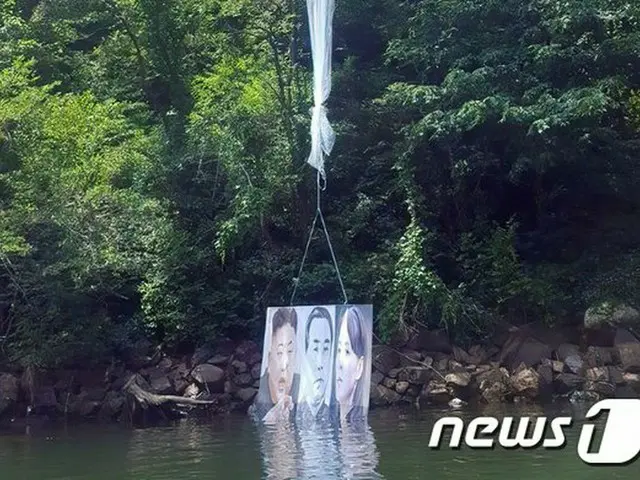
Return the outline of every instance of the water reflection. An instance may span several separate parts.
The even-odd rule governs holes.
[[[264,480],[301,479],[305,480],[320,479],[383,479],[377,471],[379,455],[372,430],[366,422],[361,422],[342,425],[336,422],[302,422],[277,425],[261,425],[257,427],[260,440],[263,463]]]

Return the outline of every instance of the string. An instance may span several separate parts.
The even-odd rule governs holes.
[[[326,189],[326,179],[325,182],[324,187],[321,187],[321,176],[320,171],[317,171],[316,184],[317,189],[316,196],[316,209],[315,214],[309,234],[301,263],[299,269],[297,277],[293,279],[294,287],[290,301],[290,306],[293,305],[294,300],[308,253],[310,244],[312,239],[318,217],[320,218],[331,255],[333,263],[342,292],[344,299],[344,304],[348,304],[348,299],[334,250],[323,215],[321,205],[321,190]]]

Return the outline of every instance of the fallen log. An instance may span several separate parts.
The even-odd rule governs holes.
[[[191,406],[200,405],[210,405],[216,402],[209,400],[201,400],[185,397],[173,395],[161,395],[150,392],[142,388],[141,384],[145,380],[138,374],[133,374],[123,387],[123,391],[134,399],[136,403],[140,405],[144,410],[151,406],[158,407],[166,403],[173,403],[177,405],[187,405]]]

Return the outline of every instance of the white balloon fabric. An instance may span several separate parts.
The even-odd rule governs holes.
[[[326,179],[324,164],[324,155],[330,155],[335,142],[335,133],[328,120],[326,108],[324,104],[328,98],[331,90],[332,37],[332,24],[335,7],[335,0],[307,0],[307,6],[313,62],[313,79],[314,105],[311,111],[312,116],[311,125],[311,151],[307,162],[321,173],[323,179]]]

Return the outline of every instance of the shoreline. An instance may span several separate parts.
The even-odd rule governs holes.
[[[546,405],[554,402],[589,403],[606,398],[640,398],[640,341],[631,331],[621,327],[604,327],[594,331],[581,328],[552,329],[535,325],[508,329],[488,343],[475,345],[467,349],[451,344],[443,330],[422,330],[406,341],[373,345],[370,403],[370,410],[400,405],[420,409],[433,406],[453,410],[465,405],[482,410],[506,404]],[[146,425],[186,417],[215,416],[230,412],[245,414],[258,390],[260,380],[262,353],[256,342],[246,340],[236,343],[222,339],[214,347],[200,347],[189,355],[172,357],[148,343],[128,358],[97,367],[38,371],[0,370],[0,430],[61,421],[71,424],[114,423],[129,425]]]

